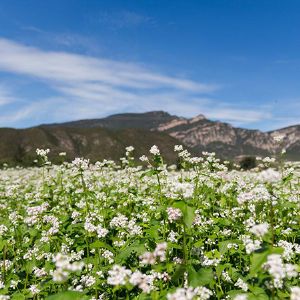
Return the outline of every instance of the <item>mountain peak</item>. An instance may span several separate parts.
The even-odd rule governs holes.
[[[149,117],[162,117],[160,118],[166,117],[170,117],[171,115],[167,112],[163,111],[159,110],[161,111],[151,111],[140,113],[130,113],[132,112],[126,113],[120,113],[111,115],[107,117],[106,118],[106,119],[113,118],[118,117],[116,118],[123,117],[140,117],[144,116]]]
[[[200,114],[190,119],[190,123],[195,123],[201,120],[206,120],[206,117],[202,114]]]
[[[167,112],[161,110],[159,111],[150,111],[145,113],[145,114],[158,116],[162,116],[162,117],[166,116],[170,116],[171,115]]]

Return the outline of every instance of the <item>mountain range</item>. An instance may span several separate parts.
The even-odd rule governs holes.
[[[0,163],[19,164],[30,165],[35,157],[35,148],[51,148],[51,160],[58,161],[58,152],[66,152],[69,160],[79,156],[87,157],[94,161],[106,158],[117,160],[124,155],[126,145],[131,145],[135,147],[135,153],[137,157],[143,154],[147,154],[149,149],[153,144],[157,144],[168,162],[173,162],[177,159],[173,149],[175,144],[184,144],[195,156],[203,151],[216,152],[219,157],[230,160],[243,156],[275,156],[282,148],[286,150],[287,160],[300,160],[300,124],[268,132],[234,127],[227,123],[209,120],[203,115],[199,115],[193,118],[183,118],[161,111],[154,111],[144,113],[132,113],[116,114],[105,118],[82,120],[56,124],[47,124],[25,129],[0,128]],[[274,136],[284,136],[281,143],[276,142]]]

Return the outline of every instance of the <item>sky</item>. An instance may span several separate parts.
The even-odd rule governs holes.
[[[207,118],[231,123],[235,126],[266,131],[300,123],[300,0],[181,0],[129,0],[53,0],[49,1],[31,0],[0,0],[0,127],[24,128],[40,124],[103,117],[116,113],[161,110],[184,117],[192,117],[203,113]]]

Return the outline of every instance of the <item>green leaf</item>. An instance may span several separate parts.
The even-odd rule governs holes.
[[[255,275],[258,271],[260,271],[262,265],[266,262],[267,258],[268,254],[269,256],[269,251],[265,251],[261,253],[254,253],[252,257],[251,258],[250,274],[251,276]]]
[[[179,208],[182,212],[183,214],[185,209],[186,203],[183,201],[176,201],[176,203],[175,201],[173,205],[175,208]]]
[[[198,240],[200,241],[195,242],[193,246],[197,248],[201,247],[203,244],[203,240]]]
[[[227,246],[230,244],[232,244],[236,242],[232,240],[225,240],[227,241],[223,241],[219,243],[219,252],[222,254],[226,253],[229,250]]]
[[[6,240],[0,240],[0,251],[2,251],[2,250],[6,244]]]
[[[66,291],[53,295],[47,297],[46,300],[81,300],[88,299],[83,293],[74,291]]]
[[[254,299],[263,300],[268,300],[269,298],[264,289],[263,289],[259,287],[255,287],[249,286],[249,288],[252,293],[251,295],[250,293],[248,299],[256,300]]]
[[[172,277],[172,282],[176,282],[181,278],[183,277],[186,270],[186,266],[184,265],[177,265],[174,275]]]
[[[269,298],[267,294],[265,293],[257,294],[259,295],[253,294],[249,294],[248,292],[247,296],[248,294],[247,300],[269,300]]]
[[[151,228],[144,230],[150,238],[152,238],[156,240],[159,239],[159,226],[158,226],[154,225],[156,226],[151,226]]]
[[[176,249],[182,249],[182,246],[177,244],[168,242],[168,248],[171,249],[171,248]]]
[[[240,289],[238,290],[234,290],[228,291],[228,295],[232,298],[229,299],[232,299],[236,296],[241,294],[246,295],[244,294],[248,295],[247,293],[243,293]]]
[[[229,266],[231,265],[229,264],[220,264],[216,266],[216,273],[218,277],[220,277],[222,273],[222,271],[223,271]]]
[[[24,268],[24,269],[27,273],[31,273],[33,269],[36,265],[36,262],[34,261],[27,260],[29,261],[26,261]]]
[[[198,272],[192,267],[190,267],[188,272],[189,282],[192,287],[203,286],[209,284],[214,280],[214,276],[213,271],[212,269],[203,268],[198,271]]]
[[[93,242],[90,246],[90,248],[98,249],[99,248],[104,248],[109,250],[114,253],[114,249],[109,245],[103,242],[98,240],[98,241]]]
[[[21,293],[18,292],[13,294],[11,299],[14,300],[24,300],[25,298],[25,296]]]
[[[277,247],[275,248],[275,247],[270,250],[270,254],[281,254],[285,251],[284,250],[282,247]]]
[[[282,254],[283,252],[283,248],[277,247],[275,248],[270,249],[263,251],[265,252],[258,253],[254,253],[252,257],[251,257],[250,276],[253,276],[257,274],[257,272],[261,270],[262,265],[266,262],[267,258],[268,255],[273,254]]]
[[[191,228],[192,225],[195,217],[195,208],[189,206],[183,201],[179,201],[174,203],[174,207],[179,208],[182,212],[183,216],[183,220],[187,228]]]
[[[123,262],[134,252],[138,255],[139,255],[143,254],[146,250],[146,249],[143,243],[134,242],[134,243],[124,249],[122,249],[120,253],[117,255],[116,259],[115,259],[117,263],[119,263]]]
[[[192,225],[194,221],[195,215],[195,208],[191,207],[186,205],[186,208],[184,214],[184,221],[185,225],[189,228],[191,228]]]
[[[156,174],[156,171],[152,169],[148,170],[144,172],[143,173],[140,177],[141,178],[145,177],[146,176],[152,176]]]

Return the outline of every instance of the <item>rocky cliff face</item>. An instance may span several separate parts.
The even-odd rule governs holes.
[[[273,137],[276,136],[280,135],[284,136],[282,144],[283,146],[287,151],[287,153],[290,158],[294,160],[300,160],[300,125],[294,125],[296,126],[292,126],[273,131],[269,132],[268,134]]]
[[[210,150],[214,151],[218,150],[221,156],[227,156],[231,157],[235,155],[273,155],[283,148],[287,150],[287,154],[293,159],[300,158],[300,125],[293,126],[269,132],[264,132],[257,130],[249,130],[240,128],[236,128],[227,123],[211,121],[207,119],[202,115],[189,119],[176,117],[169,121],[164,122],[150,129],[165,132],[179,140],[184,144],[190,147],[201,150]],[[284,136],[282,143],[275,142],[274,136]]]

